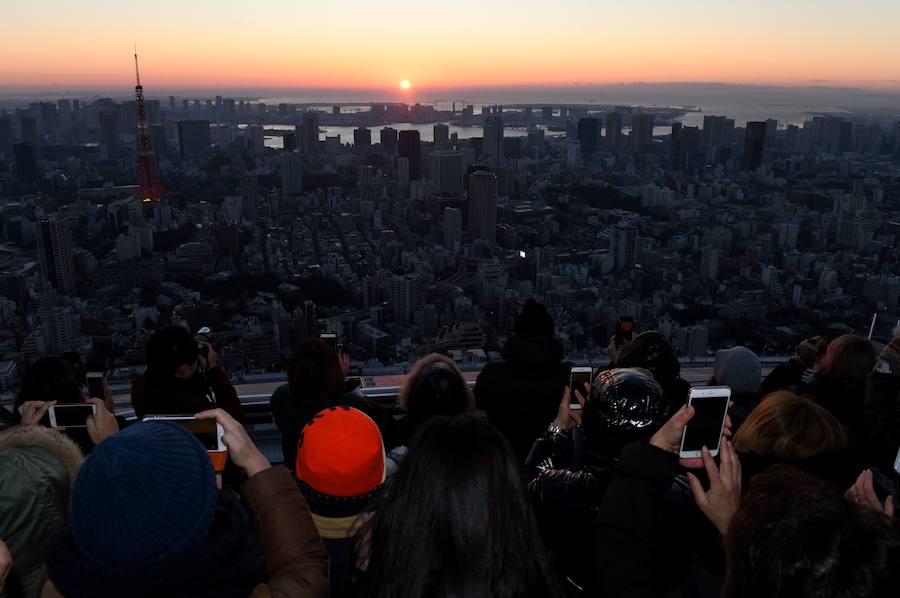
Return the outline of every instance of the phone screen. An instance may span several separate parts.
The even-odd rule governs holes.
[[[94,406],[89,404],[72,404],[70,405],[55,405],[51,407],[54,413],[55,422],[57,427],[86,427],[86,419],[94,414]]]
[[[705,445],[710,451],[718,449],[724,418],[728,408],[729,396],[713,396],[711,397],[692,397],[691,404],[695,411],[695,415],[688,423],[685,429],[682,451],[700,451]]]
[[[325,342],[337,353],[337,339],[335,334],[323,334],[319,337]]]
[[[580,410],[581,407],[575,395],[575,390],[578,389],[582,395],[583,398],[587,398],[585,389],[585,385],[590,388],[592,375],[591,371],[570,371],[570,391],[571,393],[570,404],[574,406],[577,405]]]
[[[217,429],[216,420],[212,419],[175,419],[171,420],[166,420],[176,424],[182,427],[194,435],[204,447],[207,451],[218,451],[218,446]]]
[[[103,385],[103,378],[99,375],[88,374],[87,378],[88,392],[91,398],[105,399],[105,395]]]

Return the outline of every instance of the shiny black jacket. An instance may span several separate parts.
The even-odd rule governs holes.
[[[584,587],[590,567],[590,525],[596,516],[605,491],[613,477],[613,463],[595,464],[580,468],[571,468],[573,458],[572,441],[569,435],[546,432],[536,440],[525,462],[525,474],[529,492],[543,539],[550,553],[555,570],[559,572],[562,585]]]

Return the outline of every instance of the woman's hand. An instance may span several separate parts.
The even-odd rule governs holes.
[[[869,507],[892,517],[894,513],[894,504],[892,496],[888,496],[883,505],[879,500],[874,490],[873,475],[871,470],[867,469],[861,473],[854,484],[846,491],[845,496],[852,501],[858,504]]]
[[[104,402],[98,398],[91,398],[86,402],[94,405],[96,409],[95,415],[88,417],[86,421],[87,430],[90,437],[95,446],[100,444],[105,439],[119,431],[118,423],[113,413],[108,410]]]
[[[19,406],[17,410],[21,418],[21,425],[37,425],[48,411],[50,407],[56,404],[56,401],[42,402],[44,401],[27,401]]]
[[[8,548],[4,542],[0,539],[0,593],[4,592],[5,583],[7,576],[11,569],[12,561],[12,557]]]
[[[723,439],[720,444],[720,467],[716,468],[715,461],[705,446],[702,450],[702,458],[710,483],[710,489],[705,491],[697,477],[689,471],[688,478],[697,505],[706,516],[716,527],[724,537],[726,533],[731,519],[738,508],[740,503],[742,482],[740,461],[730,441]]]
[[[196,419],[214,419],[222,426],[224,431],[223,440],[228,449],[229,454],[233,462],[244,470],[249,478],[260,472],[271,467],[270,463],[251,440],[243,426],[222,409],[213,409],[196,414]]]
[[[582,415],[581,410],[571,408],[571,392],[568,386],[566,386],[559,406],[558,413],[553,424],[566,432],[570,431],[574,427],[581,425]],[[588,386],[585,384],[582,390],[576,389],[575,394],[576,399],[583,409],[585,402],[585,398]],[[581,392],[585,393],[584,397]]]
[[[350,368],[350,358],[347,354],[341,353],[337,355],[340,363],[341,369],[345,378],[349,374]]]
[[[684,428],[689,420],[693,417],[695,412],[693,408],[685,404],[654,434],[650,441],[651,444],[665,451],[677,454],[680,449]]]

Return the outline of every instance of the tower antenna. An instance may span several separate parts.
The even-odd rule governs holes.
[[[136,46],[135,44],[134,49],[135,68],[136,74],[136,84],[139,88],[141,86],[140,79],[138,63],[138,58]]]

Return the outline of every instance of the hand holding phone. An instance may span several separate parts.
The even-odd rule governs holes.
[[[335,333],[320,333],[320,339],[330,346],[332,350],[336,353],[338,352],[337,341],[337,337]]]
[[[615,343],[617,347],[621,347],[624,343],[629,342],[633,339],[634,330],[635,326],[633,317],[628,316],[620,318],[617,322],[616,331],[614,337]]]
[[[679,455],[680,459],[689,459],[702,457],[702,450],[705,446],[708,450],[711,457],[718,456],[720,444],[725,427],[731,392],[730,388],[725,386],[717,386],[691,389],[688,401],[688,405],[694,409],[694,415],[684,428]]]
[[[578,400],[576,396],[576,392],[581,395],[583,399],[587,398],[592,380],[593,369],[589,367],[576,366],[571,368],[569,380],[570,398],[570,410],[582,410],[582,404]]]
[[[88,372],[86,376],[89,397],[94,398],[105,399],[104,377],[102,372]]]
[[[223,427],[213,419],[202,419],[195,416],[172,416],[152,415],[145,417],[143,421],[168,421],[176,424],[190,432],[201,444],[207,450],[216,472],[221,472],[224,468],[227,457],[228,448],[223,438],[225,433]]]
[[[57,428],[87,428],[87,423],[89,418],[93,418],[96,414],[97,406],[92,403],[80,403],[78,404],[57,404],[50,406],[48,412],[50,427]]]
[[[216,422],[218,427],[224,432],[221,438],[235,464],[243,469],[249,477],[272,466],[267,459],[259,450],[249,437],[244,427],[225,411],[219,408],[202,412],[196,415],[197,420],[206,420]]]

